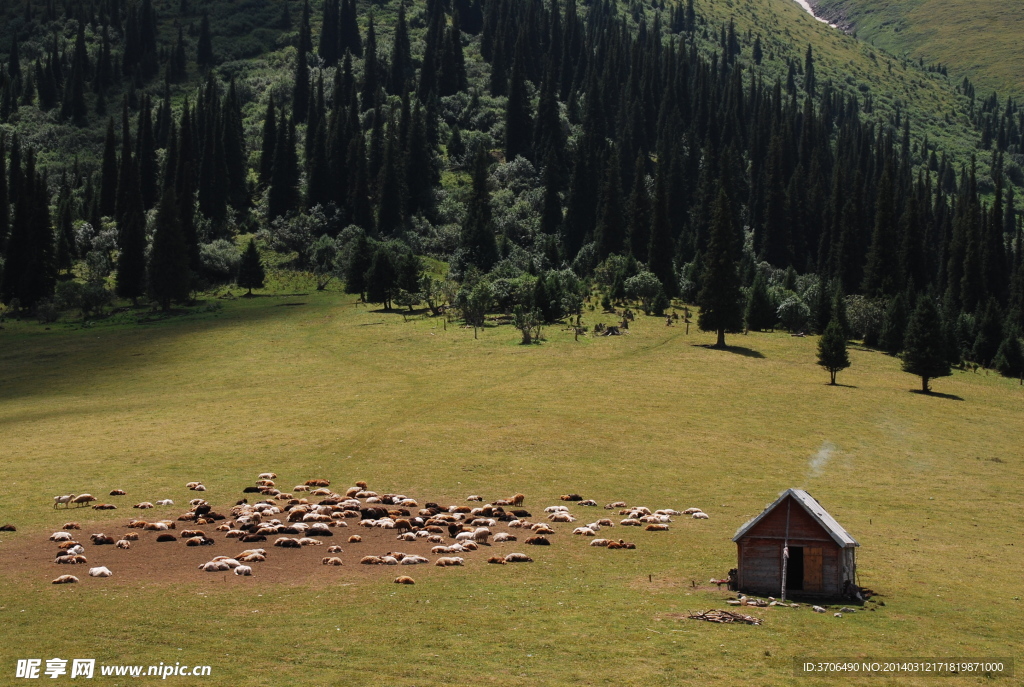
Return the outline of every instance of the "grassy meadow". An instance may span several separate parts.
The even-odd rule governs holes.
[[[331,684],[569,685],[791,684],[793,657],[1020,657],[1024,634],[1024,532],[1019,509],[1024,500],[1024,388],[999,376],[962,372],[934,382],[935,396],[912,393],[919,385],[891,356],[855,347],[836,388],[815,364],[816,338],[773,333],[730,336],[731,351],[709,350],[713,336],[639,316],[626,336],[573,340],[572,334],[550,326],[541,345],[523,347],[511,327],[487,327],[475,341],[471,330],[433,318],[375,311],[335,291],[302,290],[220,302],[224,307],[142,324],[112,321],[91,326],[6,322],[0,334],[0,442],[4,458],[0,521],[17,524],[17,533],[0,532],[0,546],[52,550],[45,537],[69,518],[117,532],[135,510],[54,512],[52,495],[125,489],[129,503],[168,497],[187,504],[186,481],[202,480],[213,505],[227,508],[262,470],[278,472],[280,486],[326,476],[336,489],[365,479],[373,490],[459,504],[472,492],[493,500],[522,490],[535,520],[564,493],[657,508],[703,507],[711,520],[676,519],[669,532],[610,531],[637,542],[637,551],[606,551],[560,529],[551,548],[514,545],[537,559],[529,565],[493,566],[477,553],[464,568],[360,569],[350,553],[339,573],[276,583],[240,578],[194,572],[175,582],[117,576],[103,581],[60,566],[15,566],[0,577],[0,616],[5,626],[0,683],[10,684],[16,658],[93,657],[102,663],[212,665],[213,677],[195,683],[263,685]],[[803,609],[753,608],[763,626],[730,626],[676,619],[673,614],[725,606],[726,593],[706,584],[735,566],[734,531],[787,487],[806,487],[859,542],[859,577],[886,605],[837,618]],[[830,461],[812,470],[809,460],[828,442],[835,446]],[[926,684],[924,679],[859,678],[866,684]],[[78,585],[52,586],[50,580],[64,572],[80,575]],[[395,574],[409,573],[418,581],[411,587],[391,584]],[[572,506],[587,522],[608,512]],[[991,680],[964,677],[955,684],[987,684]],[[219,541],[214,555],[236,548]]]

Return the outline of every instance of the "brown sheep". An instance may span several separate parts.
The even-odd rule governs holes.
[[[395,529],[400,532],[404,532],[411,531],[413,527],[410,521],[404,518],[400,518],[395,521]]]
[[[55,563],[62,564],[69,564],[73,565],[78,564],[86,564],[87,560],[85,556],[81,555],[63,555],[55,559]]]
[[[578,494],[566,494],[559,497],[561,501],[568,501],[573,502],[582,501],[583,497]]]
[[[505,558],[501,556],[492,556],[486,561],[490,564],[502,564],[502,565],[506,564]]]
[[[343,553],[343,549],[340,546],[334,545],[327,547],[327,553]]]
[[[94,505],[91,507],[95,510],[113,510],[117,508],[115,505],[111,504],[102,503],[100,504]]]
[[[435,562],[435,566],[443,567],[456,566],[464,566],[464,559],[460,557],[440,557]]]
[[[348,542],[351,543],[357,543],[362,541],[361,536],[357,535],[353,535],[348,538]]]
[[[394,583],[399,584],[403,584],[410,585],[415,584],[414,579],[408,576],[398,576],[394,581]]]
[[[150,502],[139,502],[141,503],[134,504],[132,508],[139,509],[151,509],[155,506]]]
[[[354,484],[362,490],[367,490],[368,486],[367,482],[363,481],[358,481]]]
[[[324,557],[321,562],[323,566],[324,565],[339,566],[343,565],[342,560],[338,557]]]
[[[109,492],[110,497],[111,496],[119,496],[126,495],[126,491],[125,491],[121,489],[114,489]]]
[[[330,486],[330,481],[325,479],[310,479],[305,482],[305,486],[316,487],[326,487]]]
[[[78,522],[66,522],[62,527],[63,530],[79,530],[82,528]]]
[[[550,545],[550,541],[546,537],[542,536],[536,536],[525,539],[525,543],[529,545]]]
[[[70,502],[80,506],[86,504],[96,501],[96,497],[95,497],[90,494],[82,494],[77,496],[70,500]]]
[[[201,537],[206,538],[207,536],[205,532],[201,530],[190,530],[186,529],[181,531],[180,535],[182,538],[186,538]]]
[[[511,505],[517,507],[523,505],[525,499],[525,495],[521,493],[517,493],[510,499]]]
[[[186,546],[192,547],[201,546],[211,545],[215,544],[215,540],[202,536],[197,536],[193,537],[186,538]]]
[[[168,533],[165,533],[158,535],[156,541],[160,543],[165,542],[170,542],[178,540],[175,535]]]
[[[646,532],[647,531],[667,531],[670,527],[666,524],[649,524],[644,528]]]
[[[134,532],[130,533],[126,533],[123,537],[124,540],[133,541],[137,541],[139,538],[139,534]]]
[[[65,541],[58,544],[58,549],[65,550],[75,547],[80,545],[78,541],[70,540],[69,541]]]
[[[93,534],[89,537],[93,544],[97,545],[114,544],[115,540],[111,537],[101,533]]]
[[[291,538],[287,537],[280,537],[274,542],[274,546],[285,548],[301,548],[301,544],[298,539]]]
[[[504,559],[506,563],[533,562],[532,558],[522,553],[511,553],[506,555]]]
[[[62,575],[52,581],[52,584],[61,584],[76,583],[79,581],[78,578],[72,575]]]
[[[241,537],[239,541],[247,543],[254,542],[260,542],[267,541],[267,537],[263,535],[259,534],[248,534]]]
[[[378,556],[365,556],[360,560],[360,564],[367,565],[379,565],[383,564],[383,559]]]

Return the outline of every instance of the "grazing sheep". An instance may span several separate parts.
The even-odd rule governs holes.
[[[86,564],[87,560],[85,556],[78,554],[74,555],[60,555],[55,559],[55,563],[60,564],[68,564],[73,565],[82,564]]]
[[[207,537],[206,533],[202,530],[190,530],[186,529],[181,531],[180,536],[185,539],[189,538],[198,537],[206,538]]]
[[[126,491],[125,491],[121,489],[114,489],[109,492],[110,497],[111,496],[117,496],[126,495]]]
[[[549,515],[548,518],[551,522],[568,523],[575,522],[577,519],[568,513],[562,512],[557,512]]]
[[[52,584],[61,584],[76,583],[79,581],[78,578],[72,575],[61,575],[52,581]]]
[[[492,556],[486,561],[490,564],[500,564],[504,565],[506,562],[504,556]]]
[[[160,506],[174,506],[174,501],[170,499],[162,499],[155,502],[155,505]]]
[[[72,501],[76,498],[76,494],[68,494],[66,495],[62,495],[54,496],[53,499],[54,503],[53,508],[55,509],[61,504],[65,505],[67,508]]]
[[[590,541],[590,546],[594,546],[605,547],[609,546],[610,540],[603,538],[598,538]]]
[[[250,553],[245,555],[240,555],[236,557],[236,560],[247,563],[254,562],[263,562],[266,560],[266,556],[262,554],[258,553]]]
[[[665,531],[669,530],[669,525],[660,523],[653,523],[648,525],[644,528],[646,532],[647,531]]]
[[[225,572],[231,569],[224,561],[209,561],[198,566],[199,569],[208,572]]]
[[[500,532],[495,535],[493,541],[496,543],[501,543],[506,542],[517,541],[517,537],[513,535],[506,532]]]
[[[510,500],[512,506],[521,506],[525,500],[525,495],[521,493],[516,493]]]
[[[117,508],[116,506],[112,504],[101,503],[93,506],[92,505],[92,509],[97,510],[113,510]]]
[[[704,520],[709,519],[709,517],[706,513],[702,512],[695,512],[697,513],[693,513],[691,517],[694,519],[700,519]]]
[[[297,485],[291,490],[294,492],[306,492],[310,490],[308,486],[306,485]]]
[[[596,536],[596,532],[588,527],[578,527],[573,530],[572,534],[576,535],[587,536]]]
[[[130,533],[123,534],[123,540],[133,541],[137,541],[139,538],[139,534],[134,532]]]
[[[59,531],[50,535],[49,540],[55,542],[59,542],[68,541],[72,540],[72,536],[69,532],[63,531]]]
[[[311,487],[330,487],[330,481],[325,479],[310,479],[312,480],[307,480],[304,484]]]
[[[245,565],[239,565],[234,568],[234,574],[238,576],[252,576],[252,567]]]
[[[525,540],[526,545],[550,545],[550,541],[546,537],[542,536],[534,536]]]
[[[507,563],[533,562],[533,559],[525,554],[521,553],[509,553],[504,557],[504,561]]]
[[[154,522],[152,523],[143,523],[142,529],[149,531],[165,531],[170,529],[169,525],[165,523],[161,522]]]
[[[584,506],[598,506],[597,502],[592,499],[586,499],[588,500],[581,501],[579,505]]]
[[[620,521],[620,526],[642,526],[642,523],[637,519],[631,518],[627,518]]]
[[[65,550],[69,550],[79,545],[78,541],[70,540],[69,541],[65,541],[58,544],[58,549]]]
[[[398,565],[399,563],[398,559],[393,556],[381,556],[381,562],[386,565]]]
[[[566,494],[559,497],[562,501],[578,502],[584,500],[582,496],[578,494]]]
[[[303,537],[298,540],[301,546],[318,546],[323,545],[323,542],[317,539],[310,537]]]
[[[240,541],[244,543],[250,543],[267,541],[267,537],[263,535],[257,534],[248,534],[240,538]]]
[[[273,546],[285,548],[301,548],[302,545],[298,539],[287,537],[280,537],[274,542]]]
[[[471,495],[465,500],[472,502],[482,502],[483,500],[482,496],[478,495]]]
[[[176,541],[178,539],[175,535],[168,533],[163,533],[157,536],[156,541],[159,543]]]
[[[367,565],[378,565],[383,564],[382,559],[378,556],[365,556],[360,560],[360,564]]]
[[[81,530],[81,525],[77,522],[68,522],[63,525],[61,529],[66,530]]]
[[[321,562],[323,566],[324,565],[339,566],[343,565],[342,559],[338,557],[324,557]]]
[[[97,545],[114,544],[115,540],[113,538],[102,533],[93,534],[89,537],[93,544]]]
[[[90,568],[88,572],[89,576],[94,577],[98,577],[105,578],[110,577],[114,574],[109,569],[104,566]]]
[[[464,566],[464,559],[460,557],[440,557],[435,562],[435,566],[443,567],[456,566]]]
[[[120,539],[115,544],[116,548],[121,549],[127,550],[131,548],[131,541],[124,539]]]
[[[415,583],[414,579],[408,576],[398,576],[394,581],[394,583],[399,584],[413,585]]]
[[[406,555],[400,560],[401,565],[412,565],[423,564],[430,563],[428,559],[424,557],[415,555]]]
[[[688,508],[682,512],[682,514],[687,515],[691,515],[698,512],[702,512],[702,508],[690,507],[692,508]]]
[[[556,532],[547,525],[543,523],[538,523],[529,528],[536,534],[553,534]]]
[[[351,543],[357,543],[362,541],[361,536],[357,535],[353,535],[348,538],[348,542]]]
[[[202,536],[196,536],[194,537],[190,537],[186,539],[186,546],[193,547],[211,545],[215,544],[215,540]]]
[[[627,506],[626,502],[621,501],[617,501],[608,504],[603,507],[606,509],[625,508],[629,506]]]
[[[327,553],[343,553],[343,550],[340,546],[334,545],[327,547]]]
[[[416,533],[412,532],[406,532],[399,535],[395,538],[400,541],[415,541],[417,538]]]
[[[568,507],[564,506],[549,506],[544,509],[544,513],[549,513],[564,512],[568,513],[569,511]]]

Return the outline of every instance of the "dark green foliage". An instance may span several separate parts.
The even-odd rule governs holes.
[[[663,166],[659,165],[655,188],[650,236],[648,244],[647,263],[650,270],[661,281],[663,289],[669,297],[677,294],[677,284],[672,257],[675,253],[668,214],[667,183]],[[731,224],[727,228],[728,234],[721,237],[723,248],[732,256],[731,215],[728,220]]]
[[[476,152],[471,190],[467,202],[466,217],[462,225],[459,246],[463,253],[465,266],[474,266],[484,272],[489,271],[498,258],[497,245],[490,204],[490,193],[487,176],[488,156],[485,149],[481,148]]]
[[[832,317],[837,320],[842,331],[848,340],[850,337],[850,326],[847,314],[847,307],[841,283],[837,283],[833,292],[831,304]]]
[[[118,253],[115,289],[118,296],[135,301],[146,293],[146,263],[145,259],[146,239],[146,223],[144,214],[143,199],[139,184],[140,178],[136,172],[137,164],[128,169],[127,195],[125,208],[120,221],[118,237]]]
[[[250,239],[241,257],[238,270],[237,283],[239,287],[248,289],[247,295],[251,295],[252,288],[263,288],[265,280],[265,273],[260,254],[254,239]]]
[[[298,184],[299,180],[299,169],[295,143],[295,126],[282,116],[275,145],[275,155],[269,188],[267,214],[271,220],[298,210],[300,201]]]
[[[36,172],[36,162],[34,152],[30,150],[25,155],[24,171],[18,170],[19,180],[16,193],[12,193],[14,204],[14,214],[4,256],[4,268],[0,283],[0,300],[9,305],[16,298],[22,308],[31,308],[53,294],[57,273],[56,253],[45,178]],[[11,178],[15,177],[15,160],[11,158]]]
[[[714,211],[701,280],[702,285],[697,301],[701,309],[697,324],[702,331],[717,331],[716,348],[725,347],[725,333],[738,331],[742,328],[743,310],[739,278],[733,255],[733,223],[729,199],[724,190],[720,188]]]
[[[113,119],[109,118],[101,166],[100,193],[99,211],[101,215],[111,217],[115,216],[118,181],[118,158],[116,150],[116,142]]]
[[[276,150],[276,143],[279,132],[276,122],[276,113],[274,104],[273,93],[269,98],[263,121],[261,153],[259,171],[259,178],[262,183],[269,183],[272,177],[273,167]]]
[[[902,367],[903,371],[920,376],[922,380],[922,392],[930,393],[929,380],[938,377],[949,376],[951,372],[945,348],[940,314],[934,302],[928,296],[922,295],[910,319],[904,340],[903,363]]]
[[[505,114],[505,156],[507,161],[511,161],[517,156],[531,157],[531,142],[533,135],[533,125],[531,108],[525,84],[525,73],[524,58],[517,49],[516,57],[512,68]]]
[[[744,317],[745,325],[748,330],[761,331],[774,328],[777,320],[776,308],[769,295],[765,276],[762,272],[758,272],[755,278],[748,297]]]
[[[841,325],[837,319],[832,319],[818,342],[818,364],[830,372],[830,384],[834,386],[837,372],[850,367],[850,362],[847,350],[846,341]]]
[[[892,354],[896,354],[903,350],[905,334],[910,314],[906,299],[901,292],[891,299],[885,313],[885,317],[879,339],[879,344],[882,349]]]
[[[625,224],[621,199],[619,158],[616,152],[610,157],[600,198],[601,212],[595,233],[595,241],[598,259],[602,260],[611,254],[621,252],[624,246],[625,238]]]
[[[366,302],[383,304],[385,309],[390,309],[392,301],[397,293],[398,288],[398,270],[396,264],[396,257],[387,247],[382,245],[375,251],[369,268],[366,274],[366,289],[365,298]]]
[[[189,250],[179,212],[179,203],[172,189],[166,189],[158,206],[154,223],[153,241],[148,271],[149,294],[165,311],[169,310],[172,302],[186,302],[189,297],[192,275],[190,264]]]
[[[393,38],[388,81],[388,92],[397,95],[402,95],[407,91],[409,83],[413,75],[413,69],[408,27],[406,20],[405,4],[403,0],[399,6],[398,21]]]
[[[1022,349],[1020,331],[1014,327],[1003,340],[994,358],[993,365],[1003,376],[1020,378],[1024,372],[1024,349]]]
[[[327,66],[335,66],[339,59],[340,38],[339,34],[340,20],[340,6],[338,0],[324,0],[320,35],[318,47],[318,54]]]
[[[994,297],[990,297],[978,324],[978,332],[971,349],[970,359],[989,368],[1000,346],[1004,339],[1003,326],[1003,317],[997,301]]]
[[[367,273],[371,266],[373,258],[373,253],[365,232],[360,232],[351,251],[346,267],[345,276],[345,292],[362,295],[366,289],[366,283]]]
[[[214,56],[208,15],[204,12],[201,24],[197,50],[197,62],[201,68],[207,69],[214,65]]]

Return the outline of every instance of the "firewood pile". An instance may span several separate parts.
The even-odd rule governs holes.
[[[723,610],[711,610],[700,612],[690,614],[687,618],[718,623],[740,623],[752,625],[762,625],[762,620],[753,616],[731,611]]]

